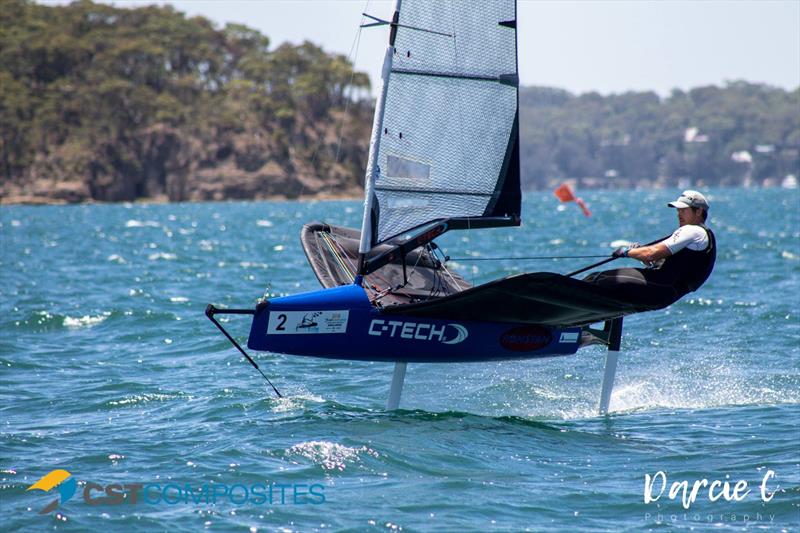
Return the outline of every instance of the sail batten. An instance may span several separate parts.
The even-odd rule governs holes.
[[[516,36],[516,8],[514,0],[498,0],[479,5],[456,1],[403,0],[393,27],[393,52],[376,164],[371,212],[373,246],[431,221],[455,218],[473,220],[486,219],[481,227],[518,223],[520,211],[518,127],[518,86]]]
[[[512,74],[503,74],[496,76],[487,76],[476,74],[457,74],[446,72],[423,71],[419,70],[397,69],[393,69],[390,74],[403,74],[419,76],[425,76],[460,79],[478,80],[501,83],[509,84],[509,81],[515,85],[519,82],[514,83],[513,80],[517,79],[516,73]]]
[[[376,187],[375,190],[413,193],[430,194],[450,194],[480,196],[493,196],[497,193],[491,192],[469,191],[460,190],[456,191],[442,189],[412,189],[402,188],[380,187]]]

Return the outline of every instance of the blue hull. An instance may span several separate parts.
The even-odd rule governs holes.
[[[363,289],[355,284],[273,299],[257,308],[247,345],[253,350],[336,359],[371,361],[439,362],[444,363],[528,359],[573,354],[578,350],[581,332],[581,327],[559,328],[527,324],[446,320],[408,315],[386,314],[371,305]]]

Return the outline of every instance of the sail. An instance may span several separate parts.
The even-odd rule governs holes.
[[[389,75],[377,162],[378,168],[372,188],[372,245],[434,220],[452,218],[475,218],[482,226],[518,224],[520,209],[518,118],[518,89],[515,0],[499,0],[483,3],[459,1],[402,0],[393,28],[394,48]],[[495,223],[487,219],[505,216]]]

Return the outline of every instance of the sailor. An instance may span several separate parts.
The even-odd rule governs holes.
[[[614,296],[623,300],[653,308],[660,308],[669,305],[688,293],[695,291],[706,281],[713,269],[716,256],[716,242],[713,232],[706,227],[709,205],[705,197],[699,191],[685,190],[675,202],[667,203],[668,207],[677,209],[679,227],[665,240],[649,246],[630,245],[618,248],[613,252],[614,257],[629,257],[643,262],[649,268],[621,268],[591,274],[583,280],[611,290]]]

